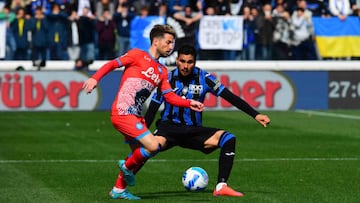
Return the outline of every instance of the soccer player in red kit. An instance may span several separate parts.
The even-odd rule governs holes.
[[[135,185],[135,178],[134,174],[142,164],[144,162],[159,152],[161,146],[150,131],[149,131],[141,114],[143,104],[155,88],[159,87],[167,102],[176,106],[190,108],[196,111],[203,111],[203,103],[193,100],[186,100],[176,95],[172,90],[171,86],[168,81],[168,69],[157,60],[161,57],[168,56],[174,47],[174,43],[176,35],[174,30],[169,25],[155,25],[150,34],[151,45],[148,52],[137,49],[132,49],[125,54],[103,65],[94,75],[84,82],[83,88],[88,94],[95,88],[99,80],[112,70],[124,66],[125,68],[117,95],[113,103],[111,113],[111,122],[116,129],[125,136],[125,140],[130,146],[132,153],[124,160],[119,161],[120,172],[114,187],[109,194],[111,198],[115,199],[119,198],[121,199],[136,200],[141,198],[130,193],[126,187]]]

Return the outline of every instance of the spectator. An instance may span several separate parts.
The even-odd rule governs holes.
[[[290,54],[289,55],[291,41],[290,36],[290,29],[291,21],[290,14],[287,12],[282,4],[277,4],[272,14],[275,27],[275,29],[273,35],[273,43],[274,41],[273,50],[274,50],[273,54],[273,59],[276,60],[289,60]]]
[[[87,63],[82,60],[82,59],[79,58],[75,60],[75,64],[73,69],[76,71],[87,71],[89,70],[88,65]]]
[[[168,0],[167,2],[168,6],[168,10],[169,14],[167,15],[172,16],[177,12],[184,11],[185,6],[189,5],[187,0]]]
[[[5,27],[6,25],[5,33],[0,33],[1,35],[6,36],[5,43],[5,60],[13,60],[15,49],[16,51],[16,44],[13,33],[10,26],[12,22],[16,19],[16,15],[15,13],[11,11],[9,6],[4,6],[1,12],[0,13],[0,21],[1,21],[5,20],[6,22]]]
[[[95,18],[93,15],[89,15],[90,11],[88,7],[83,7],[83,12],[78,21],[79,36],[80,54],[80,58],[84,61],[89,64],[93,62],[95,58]]]
[[[256,25],[255,18],[258,14],[258,12],[256,8],[250,8],[250,6],[244,6],[243,9],[243,25],[244,29],[243,34],[243,48],[241,54],[242,61],[243,60],[255,60],[255,46],[256,48],[255,39],[255,33]]]
[[[291,28],[293,33],[292,40],[292,51],[293,59],[298,60],[315,60],[318,58],[314,43],[315,41],[314,29],[312,21],[312,12],[307,9],[307,2],[304,0],[297,0],[297,9],[293,13],[291,19]]]
[[[132,4],[130,4],[134,7],[134,11],[133,12],[130,8],[129,2],[128,4],[127,0],[119,0],[119,5],[125,2],[127,3],[130,11],[137,14],[140,13],[140,10],[145,7],[149,8],[150,6],[150,2],[146,0],[134,0]]]
[[[111,16],[109,11],[105,9],[102,16],[100,17],[96,23],[96,30],[98,34],[98,44],[99,52],[98,59],[101,60],[110,60],[114,58],[115,57],[114,52],[116,38],[115,33],[116,29],[116,25],[112,18],[112,14]]]
[[[10,6],[11,11],[13,12],[17,12],[19,8],[25,9],[28,5],[28,1],[26,0],[12,0]]]
[[[193,11],[197,12],[201,12],[203,11],[204,1],[205,0],[189,0],[187,5],[189,5],[192,9]]]
[[[197,45],[196,44],[196,33],[198,29],[199,22],[202,17],[203,16],[201,12],[194,12],[190,6],[186,6],[184,11],[176,12],[173,16],[174,18],[180,22],[181,26],[184,31],[185,35],[186,36],[182,38],[178,38],[176,42],[176,46],[175,50],[185,44],[189,44],[193,46]]]
[[[262,12],[255,18],[256,26],[255,32],[256,34],[255,40],[256,44],[257,59],[264,60],[271,60],[272,58],[273,33],[274,29],[274,24],[272,20],[272,8],[270,4],[264,4],[262,8]]]
[[[216,14],[219,15],[231,15],[230,3],[229,0],[217,0],[216,5]]]
[[[303,7],[298,7],[294,12],[291,18],[292,28],[293,32],[292,43],[292,49],[293,59],[296,60],[316,60],[317,56],[314,45],[314,40],[315,38],[313,33],[314,30],[311,18],[311,16],[307,16],[305,11]]]
[[[31,0],[31,13],[32,15],[36,15],[36,11],[39,7],[40,9],[43,13],[47,15],[47,14],[51,13],[51,6],[52,0],[50,3],[50,0]]]
[[[35,14],[33,18],[31,23],[32,25],[32,59],[34,66],[38,66],[42,67],[45,66],[46,58],[47,60],[48,42],[48,36],[49,26],[41,7],[37,7],[35,10]],[[40,60],[40,64],[36,64],[38,60],[39,62]]]
[[[162,3],[159,8],[158,15],[158,16],[163,17],[167,18],[165,17],[167,17],[167,12],[168,12],[167,8],[167,4],[163,3]]]
[[[240,15],[242,10],[243,10],[245,6],[243,7],[243,1],[241,0],[232,0],[230,4],[230,14],[233,15]],[[249,7],[247,4],[246,6]]]
[[[344,20],[348,17],[347,16],[351,14],[352,12],[350,5],[350,1],[348,0],[329,0],[329,8],[330,12],[333,16],[337,16],[340,20]]]
[[[139,14],[138,14],[140,18],[145,18],[149,16],[149,8],[145,6],[141,8]]]
[[[149,7],[148,6],[149,10],[149,15],[151,16],[155,16],[159,14],[160,9],[161,5],[165,4],[165,1],[163,0],[150,0]]]
[[[96,10],[96,0],[73,0],[73,4],[74,8],[73,9],[77,11],[77,15],[80,16],[84,15],[83,14],[83,8],[85,8],[86,7],[88,11],[87,13],[88,17],[91,17],[95,15],[96,13],[95,8]]]
[[[245,6],[249,6],[251,8],[260,8],[261,4],[257,1],[259,0],[243,0],[243,7]]]
[[[28,60],[29,58],[28,52],[30,47],[28,36],[28,32],[32,31],[31,30],[31,24],[28,18],[25,17],[25,9],[23,8],[19,8],[16,14],[16,19],[12,22],[11,27],[14,37],[16,43],[16,47],[14,55],[14,59],[17,60]]]
[[[116,24],[117,31],[118,37],[118,55],[120,56],[124,54],[129,50],[130,50],[130,30],[131,22],[134,18],[134,14],[130,12],[129,11],[129,7],[127,3],[123,3],[118,5],[116,13],[114,15],[114,20]]]
[[[68,34],[68,43],[67,50],[70,60],[74,60],[80,57],[79,37],[78,22],[78,20],[79,18],[76,11],[74,9],[71,13],[71,14],[68,19],[68,21],[69,19],[67,28]]]
[[[67,34],[68,15],[63,11],[61,11],[60,6],[57,4],[53,4],[52,11],[50,14],[46,15],[49,25],[49,43],[50,59],[53,60],[66,60],[69,58],[67,52],[68,32]]]
[[[353,13],[354,16],[358,16],[358,15],[357,11],[358,12],[360,8],[360,0],[351,0],[351,6]]]
[[[110,16],[113,16],[115,12],[115,7],[114,2],[111,1],[113,0],[99,0],[101,1],[97,1],[96,6],[96,18],[98,19],[102,18],[103,14],[105,10],[109,10],[108,11],[110,14]]]

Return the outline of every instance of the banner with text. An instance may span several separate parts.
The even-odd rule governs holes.
[[[210,72],[226,87],[236,95],[242,98],[255,108],[259,110],[279,110],[308,109],[324,110],[329,109],[360,109],[360,73],[355,71],[241,71],[215,70]],[[95,71],[91,71],[87,74],[79,72],[65,71],[48,72],[44,71],[38,72],[32,71],[14,72],[0,72],[0,111],[69,111],[110,110],[114,99],[116,96],[123,71],[113,71],[105,76],[91,94],[86,94],[82,89],[82,84]],[[238,110],[233,106],[223,99],[208,93],[204,101],[204,104],[207,110]]]
[[[201,49],[207,49],[236,50],[241,50],[243,45],[243,20],[242,16],[204,16],[200,21],[198,41]]]

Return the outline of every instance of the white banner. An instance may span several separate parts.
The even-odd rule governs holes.
[[[199,36],[198,38],[201,49],[212,49],[233,50],[241,50],[243,45],[243,20],[242,16],[203,16],[200,22],[199,32]]]
[[[6,20],[1,20],[0,23],[0,59],[3,58],[5,58],[6,46]]]

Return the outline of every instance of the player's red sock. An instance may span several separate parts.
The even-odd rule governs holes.
[[[125,181],[123,177],[122,176],[122,172],[120,172],[116,181],[115,186],[117,188],[121,189],[125,189],[126,187],[127,186]]]
[[[145,148],[140,147],[140,148],[135,149],[130,157],[126,160],[125,165],[127,169],[134,171],[134,169],[135,169],[141,166],[144,162],[151,157],[151,154],[144,149]]]

